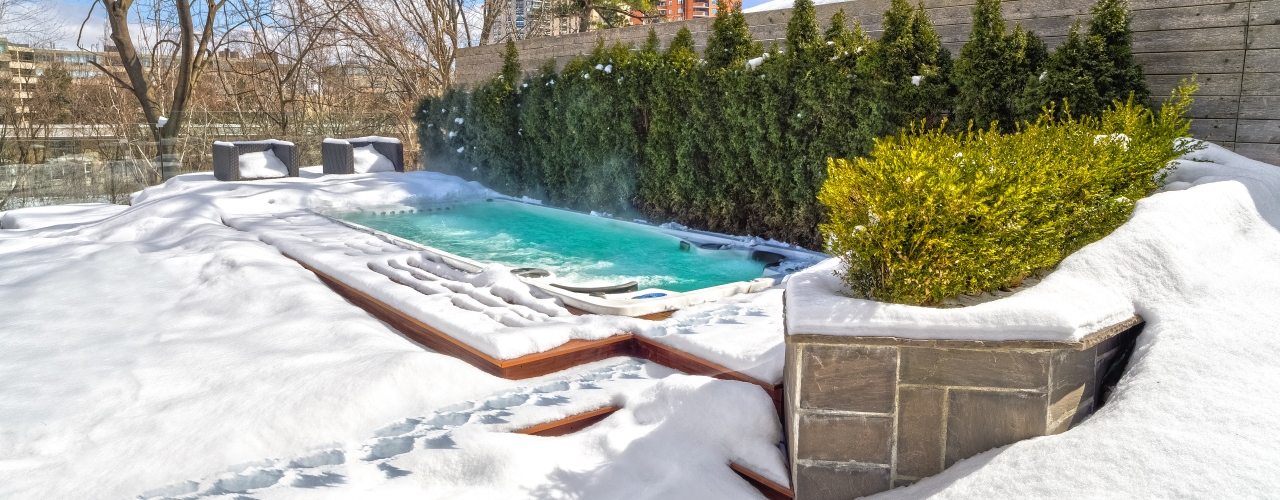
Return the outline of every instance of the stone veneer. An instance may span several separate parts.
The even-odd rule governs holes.
[[[1144,322],[1136,316],[1088,335],[1079,342],[920,340],[898,338],[813,335],[789,331],[786,340],[785,403],[792,482],[796,498],[810,500],[855,498],[907,485],[939,472],[964,458],[1024,439],[1064,432],[1103,403],[1103,391],[1116,382]]]

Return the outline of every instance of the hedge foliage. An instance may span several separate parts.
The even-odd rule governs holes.
[[[960,294],[994,290],[1014,285],[1035,272],[1051,268],[1074,251],[1110,233],[1127,220],[1137,201],[1159,186],[1170,161],[1194,149],[1192,141],[1177,139],[1185,136],[1190,122],[1182,117],[1192,102],[1193,84],[1183,84],[1157,113],[1131,100],[1104,110],[1100,117],[1075,117],[1067,110],[1049,110],[1014,134],[971,127],[960,134],[919,127],[877,141],[868,158],[830,160],[828,179],[818,199],[830,209],[830,221],[821,226],[828,239],[828,251],[848,264],[842,277],[854,292],[879,301],[933,305]]]
[[[827,159],[856,157],[870,153],[875,140],[918,122],[935,129],[949,115],[1011,130],[1023,112],[1067,99],[1077,111],[1075,94],[1066,95],[1058,80],[1108,74],[1105,82],[1089,80],[1088,88],[1102,100],[1145,89],[1127,48],[1107,44],[1127,44],[1128,23],[1122,0],[1101,0],[1087,35],[1076,36],[1084,46],[1102,44],[1106,57],[1096,50],[1085,51],[1092,59],[1055,54],[1048,57],[1037,37],[1019,28],[1005,36],[997,0],[982,0],[975,8],[975,35],[954,64],[922,7],[894,0],[885,15],[880,40],[871,40],[859,25],[848,26],[842,11],[821,31],[811,0],[796,0],[784,45],[767,47],[753,41],[743,13],[721,4],[704,55],[697,54],[691,34],[683,29],[664,50],[653,33],[643,48],[599,43],[591,54],[572,60],[558,71],[552,63],[521,77],[514,44],[508,44],[503,73],[471,89],[455,88],[423,101],[417,119],[426,168],[478,180],[508,193],[536,197],[558,206],[630,214],[652,220],[668,220],[708,230],[775,238],[819,249],[824,244],[818,228],[826,213],[816,198],[827,176]],[[1129,64],[1123,69],[1100,71],[1097,64]],[[1045,58],[1054,68],[1041,80]]]

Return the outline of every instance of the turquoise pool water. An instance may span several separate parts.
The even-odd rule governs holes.
[[[365,213],[340,215],[342,219],[478,261],[499,263],[512,267],[535,267],[550,270],[557,275],[557,283],[591,286],[612,285],[636,280],[641,288],[658,288],[681,292],[738,281],[747,281],[761,276],[765,264],[748,259],[745,251],[705,250],[682,251],[679,239],[648,228],[605,218],[499,200],[454,205],[450,208],[410,213],[379,215]]]

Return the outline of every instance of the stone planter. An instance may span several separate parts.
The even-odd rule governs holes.
[[[920,340],[892,337],[823,335],[789,331],[786,340],[785,405],[792,483],[798,499],[846,499],[867,495],[910,484],[937,473],[964,458],[1024,439],[1066,431],[1101,404],[1104,389],[1116,380],[1144,323],[1134,316],[1071,342],[1023,340],[990,341],[970,340]]]

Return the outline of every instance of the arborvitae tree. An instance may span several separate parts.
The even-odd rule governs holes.
[[[677,34],[663,55],[661,67],[654,77],[652,100],[653,117],[645,150],[645,156],[648,164],[637,183],[640,207],[646,214],[689,221],[686,217],[691,214],[696,192],[705,179],[691,178],[690,165],[693,155],[692,143],[698,132],[693,128],[688,112],[696,105],[699,89],[696,80],[699,60],[690,31],[685,26]]]
[[[1098,75],[1096,86],[1099,94],[1108,104],[1113,101],[1126,101],[1132,92],[1136,102],[1145,103],[1150,95],[1144,79],[1142,68],[1133,58],[1132,47],[1131,16],[1129,12],[1127,0],[1099,0],[1091,10],[1092,15],[1089,24],[1089,36],[1101,38],[1103,49],[1101,53],[1102,73]]]
[[[862,79],[858,113],[864,120],[864,126],[860,126],[860,143],[868,146],[873,138],[895,133],[901,128],[926,119],[929,124],[937,124],[948,107],[951,87],[947,70],[950,63],[949,53],[941,45],[940,38],[932,26],[922,5],[914,9],[904,0],[893,0],[890,9],[885,13],[882,36],[858,62],[858,77]]]
[[[634,113],[630,95],[624,90],[625,76],[621,73],[631,56],[630,49],[620,45],[607,48],[601,38],[589,57],[572,60],[561,73],[562,85],[558,90],[565,98],[561,101],[565,107],[559,118],[569,133],[565,160],[561,164],[561,184],[546,186],[549,196],[555,203],[580,209],[615,211],[626,210],[630,205],[635,188],[636,160],[639,156],[639,146],[633,126]]]
[[[1046,62],[1040,74],[1029,77],[1028,84],[1016,103],[1016,110],[1022,120],[1034,120],[1044,107],[1053,106],[1061,107],[1065,104],[1075,115],[1096,115],[1109,104],[1098,92],[1096,72],[1100,70],[1097,57],[1102,50],[1100,38],[1088,36],[1080,32],[1080,26],[1077,22],[1070,30],[1066,42],[1053,51]]]
[[[704,58],[708,68],[712,70],[739,66],[762,51],[758,43],[754,41],[745,17],[740,8],[736,8],[725,0],[717,0],[717,16],[712,24],[712,33],[708,38]]]
[[[627,67],[625,78],[625,87],[635,111],[634,119],[634,127],[641,145],[646,144],[652,118],[652,96],[654,79],[662,63],[661,50],[661,44],[655,30],[651,28],[644,46],[631,60]],[[638,162],[642,167],[648,163],[642,159]]]
[[[524,160],[524,167],[529,173],[530,180],[529,189],[531,195],[541,199],[548,199],[545,188],[547,181],[547,174],[554,170],[551,164],[563,158],[561,151],[563,126],[555,83],[558,76],[554,60],[549,60],[537,72],[522,83],[522,96],[519,117],[520,128],[516,132],[521,137]]]
[[[696,204],[704,214],[707,227],[725,231],[739,231],[745,226],[741,223],[745,210],[739,206],[747,191],[750,174],[754,167],[746,152],[746,141],[755,125],[747,118],[746,107],[752,105],[749,85],[755,83],[746,78],[748,60],[759,56],[763,50],[761,44],[753,39],[741,9],[724,0],[718,0],[717,7],[719,14],[713,23],[704,58],[706,63],[700,72],[702,91],[698,104],[690,112],[698,132],[699,149],[706,155],[708,176],[704,184],[715,188],[701,190]]]
[[[469,144],[476,159],[474,166],[478,178],[490,186],[505,192],[522,194],[536,182],[525,169],[522,156],[519,116],[521,72],[517,50],[514,41],[508,39],[502,70],[493,80],[477,88],[472,96],[475,113],[475,131]]]
[[[812,0],[795,0],[791,18],[788,22],[786,40],[787,54],[797,54],[814,47],[820,42],[820,32],[816,16],[816,10]]]
[[[1010,131],[1016,127],[1017,115],[1014,108],[1014,97],[1020,95],[1030,76],[1038,75],[1038,39],[1018,26],[1012,34],[1006,34],[1004,21],[1001,16],[1000,0],[979,0],[973,10],[973,23],[969,40],[962,48],[954,69],[953,78],[957,91],[953,113],[961,126],[971,121],[979,128],[984,128],[997,121],[1001,130]]]
[[[451,87],[438,96],[424,98],[420,103],[415,118],[418,128],[418,137],[422,150],[421,155],[423,167],[428,170],[463,176],[472,175],[467,148],[470,136],[469,129],[472,124],[467,120],[470,116],[470,93],[464,87]]]
[[[1061,106],[1065,100],[1072,113],[1078,115],[1098,115],[1115,101],[1126,101],[1132,93],[1137,102],[1145,102],[1149,96],[1141,68],[1132,57],[1130,21],[1126,0],[1100,0],[1093,8],[1087,34],[1081,33],[1079,23],[1074,24],[1066,42],[1050,55],[1041,73],[1029,81],[1017,104],[1019,114],[1025,119],[1034,119],[1043,107],[1052,105]]]

